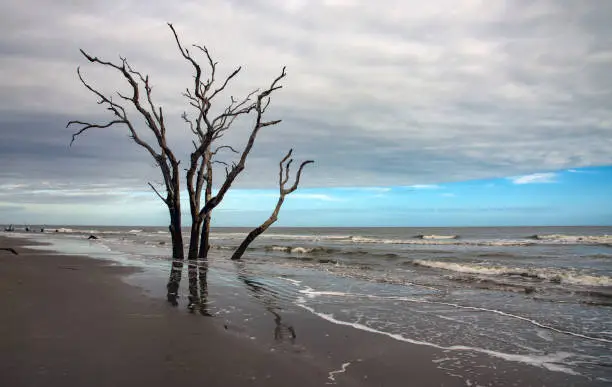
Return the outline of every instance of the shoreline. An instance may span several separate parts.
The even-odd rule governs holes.
[[[402,386],[412,380],[420,386],[463,386],[469,383],[497,385],[592,385],[588,379],[552,372],[536,367],[475,354],[473,368],[492,365],[496,370],[475,378],[450,376],[433,361],[445,352],[398,341],[378,334],[332,323],[305,311],[284,311],[277,315],[247,300],[253,318],[247,322],[239,315],[220,316],[211,319],[187,314],[182,303],[178,310],[165,304],[165,300],[148,295],[137,287],[126,283],[125,278],[143,271],[111,264],[91,257],[59,255],[49,250],[27,250],[22,246],[35,244],[28,240],[0,236],[0,247],[15,247],[21,255],[0,252],[0,293],[0,307],[6,311],[16,311],[1,316],[0,344],[5,348],[0,374],[12,386],[36,384],[51,375],[64,385],[77,385],[87,378],[85,370],[94,371],[80,364],[96,363],[94,375],[113,371],[112,386],[136,382],[162,386],[163,378],[177,378],[188,385],[214,380],[223,385],[286,385],[288,379],[297,386],[312,386],[325,384]],[[278,326],[286,333],[288,325],[295,329],[297,336],[294,340],[283,339],[279,346],[276,334]],[[120,352],[136,363],[105,356],[113,354],[121,340],[125,340]],[[183,358],[186,351],[191,358],[180,362],[184,368],[181,372],[170,359]],[[91,352],[94,359],[75,357],[77,347],[86,353]],[[251,371],[236,375],[236,370],[245,367]],[[35,372],[36,364],[46,370],[43,374]],[[147,380],[152,369],[156,377]],[[110,320],[114,330],[105,325]],[[33,334],[42,330],[48,335]],[[280,326],[281,316],[285,323]]]

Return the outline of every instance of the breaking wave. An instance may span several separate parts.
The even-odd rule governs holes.
[[[522,246],[545,245],[571,244],[612,245],[612,236],[607,235],[601,236],[577,236],[555,235],[536,235],[528,237],[524,239],[496,239],[492,240],[480,239],[461,239],[456,235],[423,235],[410,239],[389,239],[360,236],[350,236],[349,241],[356,244],[389,244],[412,245],[446,245],[469,246]]]
[[[236,248],[236,246],[232,246],[218,245],[211,245],[210,247],[215,250],[235,250]]]
[[[510,239],[506,239],[502,237],[495,239],[478,239],[464,238],[457,234],[423,234],[403,237],[388,237],[360,235],[321,235],[264,233],[258,237],[267,242],[279,241],[279,243],[295,241],[297,243],[314,244],[319,243],[344,245],[348,244],[361,245],[392,245],[435,246],[482,246],[501,247],[545,245],[612,245],[612,235],[576,235],[554,234],[540,234]],[[69,228],[57,228],[58,233],[74,234],[115,235],[119,234],[128,235],[150,235],[156,237],[168,234],[165,230],[146,231],[141,229],[123,230],[109,230]],[[242,232],[213,232],[210,236],[210,240],[223,241],[229,241],[242,240],[247,233]],[[310,251],[302,252],[298,246],[297,250],[290,253],[311,253]],[[48,233],[56,232],[56,229],[46,229]],[[183,234],[188,237],[188,231]]]
[[[74,234],[103,234],[116,235],[120,234],[135,233],[143,230],[120,231],[116,230],[108,230],[86,229],[59,228],[55,229],[51,228],[45,230],[45,233],[51,233]]]
[[[415,260],[411,262],[418,266],[441,269],[459,273],[489,275],[513,276],[517,276],[548,281],[554,283],[561,283],[586,286],[612,286],[612,277],[583,274],[570,270],[546,268],[515,268],[503,266],[494,266],[477,264],[446,262],[427,260]]]
[[[598,235],[594,236],[590,235],[575,235],[553,234],[544,235],[536,234],[527,238],[535,240],[554,242],[558,243],[567,244],[594,243],[592,244],[607,244],[612,243],[612,235]]]
[[[427,240],[443,240],[458,239],[460,235],[417,235],[415,238]]]
[[[528,246],[536,244],[534,241],[524,240],[459,240],[451,238],[437,239],[386,239],[366,237],[354,236],[349,239],[350,241],[356,244],[391,244],[414,245],[453,245],[476,246]]]
[[[269,233],[270,232],[261,234],[258,238],[259,239],[292,240],[313,241],[313,242],[320,241],[345,241],[350,239],[351,235],[324,235],[292,234],[287,234]],[[210,238],[213,239],[222,239],[229,240],[242,239],[246,236],[248,232],[219,232],[221,233],[212,232]]]
[[[270,246],[265,246],[264,249],[268,251],[273,251],[282,252],[290,254],[330,254],[338,251],[339,250],[329,248],[319,247],[310,247],[292,246],[288,246],[272,245]]]

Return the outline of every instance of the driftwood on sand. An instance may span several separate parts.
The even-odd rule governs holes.
[[[0,247],[0,250],[8,251],[14,254],[15,255],[19,255],[17,251],[13,248],[8,248]]]

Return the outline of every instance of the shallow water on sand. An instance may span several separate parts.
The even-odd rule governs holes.
[[[213,251],[210,285],[212,293],[221,288],[229,300],[234,288],[238,294],[246,289],[253,298],[272,310],[298,308],[334,323],[387,336],[398,341],[431,347],[445,352],[437,364],[449,372],[461,373],[474,356],[484,356],[520,364],[528,364],[566,375],[580,375],[596,384],[612,382],[612,239],[612,228],[569,228],[361,229],[272,229],[257,240],[245,256],[246,262],[235,264],[226,259],[248,230],[238,229],[218,229],[212,234]],[[162,228],[136,229],[115,228],[65,229],[50,233],[25,235],[53,242],[58,251],[77,254],[87,254],[147,268],[146,272],[135,276],[164,279],[168,269],[168,235]],[[222,314],[232,307],[213,303],[210,307]],[[163,286],[149,289],[163,298]],[[91,233],[101,238],[89,242],[84,239]]]

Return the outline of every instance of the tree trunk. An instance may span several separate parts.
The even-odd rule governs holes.
[[[196,118],[190,119],[186,112],[181,116],[196,137],[193,143],[196,149],[191,153],[190,166],[187,170],[187,185],[190,201],[192,224],[188,253],[189,297],[191,308],[200,302],[198,291],[198,279],[202,295],[206,298],[210,223],[210,212],[220,204],[235,180],[245,168],[248,157],[262,128],[279,124],[281,120],[265,120],[264,115],[269,105],[272,93],[282,88],[280,81],[286,77],[285,67],[266,89],[253,91],[243,98],[237,100],[232,97],[230,103],[225,108],[217,109],[220,113],[215,118],[210,110],[213,99],[223,91],[230,82],[241,71],[240,66],[226,77],[223,83],[213,87],[217,62],[213,61],[206,47],[195,46],[207,56],[209,69],[204,71],[200,65],[183,46],[172,24],[168,23],[176,41],[181,56],[191,64],[195,73],[193,87],[188,87],[183,95],[188,99],[189,106],[195,108]],[[172,263],[167,286],[167,299],[173,306],[178,304],[179,291],[185,257],[184,244],[181,227],[180,174],[184,168],[178,167],[181,161],[167,144],[165,119],[162,107],[153,103],[152,88],[148,76],[133,69],[125,58],[116,63],[106,61],[80,50],[84,57],[90,62],[115,69],[129,85],[132,92],[126,95],[119,93],[119,99],[103,94],[88,83],[77,68],[78,78],[84,86],[98,98],[98,103],[104,105],[113,115],[113,119],[106,123],[94,123],[76,120],[69,121],[67,126],[75,125],[80,128],[72,136],[71,145],[79,135],[93,128],[102,129],[117,125],[126,125],[131,139],[149,153],[161,171],[167,195],[163,195],[149,182],[154,192],[167,206],[170,214],[170,231],[172,243]],[[245,146],[240,153],[227,145],[217,146],[213,152],[210,147],[223,136],[237,118],[245,117],[255,112],[255,119]],[[220,149],[228,149],[239,155],[239,161],[226,164],[225,180],[220,184],[216,195],[212,197],[212,158]],[[145,141],[126,113],[126,108],[131,106],[137,111],[150,131],[152,143]],[[288,177],[290,160],[287,164],[284,179],[282,164],[291,154],[291,150],[281,164],[280,180],[281,196],[297,188],[301,166],[294,186],[288,191],[283,188]],[[206,180],[206,204],[201,208],[200,198],[204,180]],[[253,235],[245,244],[240,255],[254,238],[266,229],[254,230]],[[200,159],[200,169],[196,168]],[[197,169],[197,179],[193,185]]]
[[[209,243],[210,227],[210,214],[205,217],[201,231],[200,242],[200,248],[198,256],[198,270],[200,290],[200,314],[209,316],[211,315],[208,309],[208,286],[207,282],[208,264],[208,254],[210,247]]]
[[[308,160],[301,163],[295,178],[294,184],[289,188],[285,188],[285,184],[288,182],[289,176],[289,168],[294,159],[290,159],[293,150],[291,149],[283,159],[279,162],[279,198],[274,210],[268,219],[259,226],[251,231],[236,250],[234,252],[231,258],[233,260],[239,260],[242,256],[248,247],[257,237],[268,229],[270,225],[276,222],[280,210],[285,199],[286,195],[290,194],[296,190],[299,184],[303,168],[308,164],[315,162],[313,160]]]
[[[259,226],[251,231],[236,250],[233,254],[231,258],[233,260],[239,260],[242,256],[250,244],[261,234],[267,229],[267,227]]]
[[[205,217],[202,228],[201,232],[200,241],[200,248],[199,252],[198,257],[202,258],[207,257],[210,247],[209,243],[210,227],[210,214]]]
[[[188,308],[193,311],[200,303],[200,298],[198,290],[198,251],[200,236],[201,222],[196,220],[192,222],[188,255],[188,268],[189,290],[189,303]]]
[[[255,239],[269,228],[269,226],[276,222],[278,214],[283,204],[285,195],[281,193],[276,206],[273,212],[269,218],[263,223],[258,227],[252,230],[243,241],[240,245],[234,252],[231,258],[233,260],[239,260],[242,256],[248,247]]]
[[[174,306],[178,305],[178,292],[181,280],[184,257],[184,248],[181,230],[181,221],[180,204],[178,208],[173,207],[169,207],[171,223],[169,229],[171,235],[172,247],[172,264],[169,279],[167,286],[167,300]]]

